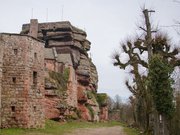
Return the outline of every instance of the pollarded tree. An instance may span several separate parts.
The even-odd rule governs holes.
[[[158,34],[152,35],[155,31],[152,30],[151,25],[149,19],[149,12],[153,12],[155,11],[150,11],[146,9],[143,11],[145,22],[145,27],[140,27],[144,32],[144,37],[140,39],[140,38],[135,39],[134,41],[130,41],[130,40],[122,44],[121,44],[123,52],[124,53],[130,58],[125,63],[121,62],[120,54],[116,52],[117,53],[113,54],[114,66],[118,66],[121,70],[122,69],[126,70],[126,67],[131,66],[132,71],[131,69],[130,73],[134,76],[132,85],[127,81],[126,80],[126,84],[128,88],[133,94],[135,98],[136,112],[136,121],[138,121],[139,125],[148,132],[149,130],[150,114],[152,113],[153,103],[153,99],[149,89],[148,90],[147,83],[147,75],[142,74],[140,73],[142,66],[145,70],[146,68],[146,73],[148,73],[149,63],[149,61],[153,55],[153,54],[157,54],[161,55],[164,60],[166,59],[168,63],[169,63],[174,67],[180,64],[180,60],[177,60],[176,56],[178,53],[178,49],[174,48],[174,50],[169,43],[166,36],[162,36],[162,34]],[[141,57],[145,55],[148,55],[148,59],[143,59],[145,58]]]

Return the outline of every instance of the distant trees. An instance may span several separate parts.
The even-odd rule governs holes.
[[[110,102],[108,103],[109,111],[109,119],[112,120],[117,120],[119,121],[128,123],[128,125],[132,125],[133,123],[133,108],[130,103],[131,102],[122,102],[121,97],[118,95],[117,94],[113,100],[110,96],[109,99]]]
[[[160,113],[168,113],[168,111],[173,110],[172,100],[173,98],[172,81],[171,83],[170,75],[176,66],[180,65],[180,61],[175,57],[179,53],[178,49],[174,48],[169,44],[167,36],[157,33],[152,28],[149,18],[149,13],[155,12],[151,10],[145,9],[143,11],[145,26],[140,28],[144,32],[143,36],[139,37],[135,39],[128,40],[121,44],[124,55],[125,54],[130,58],[124,63],[122,62],[121,55],[118,51],[113,54],[114,66],[118,66],[121,69],[127,70],[125,69],[130,66],[131,70],[130,72],[133,76],[133,83],[126,82],[128,89],[132,92],[134,97],[131,103],[134,108],[134,120],[138,126],[142,128],[147,134],[151,134],[152,130],[153,123],[151,121],[157,111]],[[144,69],[145,74],[140,73]],[[149,56],[146,60],[144,56]],[[168,99],[164,102],[163,98]],[[171,68],[167,66],[167,65],[171,65]],[[155,79],[162,79],[160,81]],[[160,59],[155,59],[158,57]],[[163,105],[163,107],[159,106]],[[156,72],[157,74],[153,73]]]
[[[122,104],[123,104],[120,96],[119,95],[115,95],[114,99],[110,97],[108,97],[108,105],[109,111],[116,110],[120,110],[122,106]]]
[[[115,98],[114,103],[115,101],[114,108],[117,109],[121,109],[122,103],[122,101],[119,95],[116,95]]]

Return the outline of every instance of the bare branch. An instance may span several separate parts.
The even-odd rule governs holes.
[[[146,30],[142,27],[138,27],[141,29],[146,32],[148,31]]]
[[[155,12],[155,10],[148,10],[148,12]]]
[[[131,92],[135,95],[137,94],[136,89],[134,87],[130,86],[128,81],[125,82],[125,83],[128,88],[130,91]]]
[[[156,33],[158,31],[153,30],[155,31],[151,31],[151,33]]]

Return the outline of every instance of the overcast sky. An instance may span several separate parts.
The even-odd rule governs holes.
[[[94,62],[97,67],[98,72],[99,76],[99,85],[98,92],[106,92],[113,98],[117,93],[123,98],[129,98],[130,93],[124,84],[125,79],[129,78],[129,74],[117,68],[112,65],[111,55],[113,51],[118,49],[120,45],[120,42],[135,34],[139,32],[137,25],[141,24],[142,20],[142,16],[141,9],[144,5],[148,8],[157,11],[151,15],[152,19],[154,25],[163,26],[167,26],[174,25],[176,20],[180,20],[180,2],[173,2],[176,0],[0,0],[0,32],[6,32],[19,33],[21,30],[22,24],[29,23],[30,18],[37,18],[39,22],[43,22],[50,21],[48,22],[59,21],[69,21],[75,26],[79,27],[87,32],[87,37],[92,43],[90,52],[92,56]],[[173,28],[165,27],[159,27],[166,30],[170,37],[177,43],[178,41],[178,37],[175,32]]]

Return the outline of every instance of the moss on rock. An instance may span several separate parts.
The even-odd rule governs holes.
[[[96,97],[97,97],[97,101],[100,107],[107,106],[107,103],[108,97],[106,93],[98,93]]]
[[[57,85],[58,92],[62,93],[62,92],[67,90],[67,85],[69,77],[69,70],[70,69],[66,68],[63,73],[60,73],[52,71],[49,72],[49,76],[50,78],[49,79],[52,83]]]

